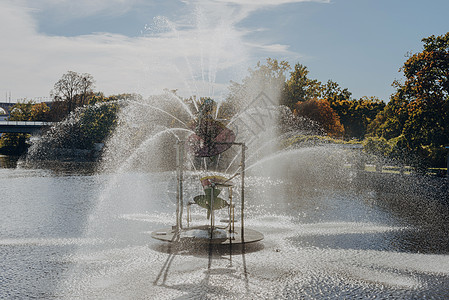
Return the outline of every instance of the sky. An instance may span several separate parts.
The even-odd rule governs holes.
[[[55,83],[68,71],[91,74],[95,79],[95,90],[108,95],[123,93],[138,93],[146,97],[172,90],[185,97],[192,95],[207,96],[219,100],[225,98],[230,81],[240,82],[247,74],[248,68],[254,68],[258,61],[264,62],[268,57],[288,61],[292,67],[297,63],[308,66],[310,78],[325,82],[332,80],[352,92],[352,97],[375,96],[386,102],[394,91],[392,82],[403,78],[399,71],[408,54],[422,51],[422,38],[446,33],[449,29],[449,0],[188,0],[0,0],[0,101],[47,100]]]

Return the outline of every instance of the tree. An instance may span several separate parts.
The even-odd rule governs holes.
[[[423,52],[412,55],[405,63],[402,69],[407,80],[398,88],[403,90],[405,97],[409,100],[408,109],[409,117],[405,123],[403,132],[411,147],[416,148],[425,145],[436,147],[449,144],[449,38],[449,32],[444,35],[436,37],[432,36],[421,40],[425,43]]]
[[[350,100],[352,94],[347,88],[343,89],[339,86],[339,84],[331,80],[328,80],[326,84],[322,85],[321,90],[322,97],[330,102],[331,104],[336,101],[349,100]]]
[[[10,114],[9,120],[14,121],[30,121],[31,119],[31,113],[34,102],[30,100],[31,101],[25,102],[19,102],[13,105],[11,109]]]
[[[46,103],[36,103],[32,100],[27,102],[19,102],[12,106],[10,115],[9,120],[14,121],[46,121],[48,118],[48,114],[50,110]]]
[[[46,105],[48,104],[41,102],[43,103],[38,103],[33,105],[31,109],[30,118],[31,120],[36,121],[49,121],[49,116],[50,108]]]
[[[16,133],[3,133],[0,139],[0,152],[1,154],[12,155],[20,155],[24,153],[29,146],[27,143],[29,136],[28,134]]]
[[[363,150],[367,153],[383,158],[389,156],[391,152],[392,147],[385,138],[381,137],[380,138],[374,137],[367,137],[363,142]]]
[[[379,112],[383,110],[385,106],[384,102],[375,97],[363,97],[357,100],[351,100],[342,98],[334,97],[332,102],[330,102],[331,106],[339,116],[342,123],[345,129],[345,138],[352,138],[363,139],[367,132],[368,125],[374,120]]]
[[[383,111],[376,119],[370,130],[374,133],[388,139],[402,136],[402,144],[422,159],[433,165],[444,165],[444,155],[439,155],[435,153],[443,153],[443,146],[449,145],[449,32],[440,36],[432,36],[422,39],[424,44],[422,52],[410,55],[401,70],[404,74],[406,80],[402,83],[397,81],[393,83],[397,90]]]
[[[321,83],[315,79],[309,79],[307,76],[309,72],[306,66],[301,64],[297,63],[294,69],[290,74],[290,78],[286,82],[281,104],[285,105],[293,110],[298,101],[302,102],[307,101],[313,98],[321,96],[321,89],[322,91]]]
[[[104,143],[117,124],[117,114],[120,106],[114,100],[114,96],[109,98],[97,99],[96,103],[88,106],[86,108],[83,112],[79,121],[80,131],[80,148],[91,149],[94,143]]]
[[[227,117],[234,115],[239,109],[244,107],[250,103],[262,93],[264,93],[269,99],[273,101],[273,105],[278,104],[278,100],[281,96],[282,91],[284,87],[286,78],[285,73],[291,68],[287,61],[279,61],[276,59],[267,58],[265,65],[260,62],[257,63],[256,68],[248,70],[249,75],[244,78],[241,83],[231,82],[230,91],[229,95],[223,104],[221,109]]]
[[[320,124],[324,130],[329,136],[334,137],[342,137],[344,132],[344,128],[340,121],[339,117],[335,111],[331,108],[330,104],[327,100],[323,99],[318,99],[314,98],[303,102],[298,100],[294,114],[297,116],[306,117]]]
[[[377,136],[386,138],[388,140],[397,137],[401,135],[405,124],[408,118],[408,107],[409,101],[406,100],[403,95],[399,90],[398,92],[391,96],[390,100],[383,110],[379,112],[376,116],[368,126],[367,133],[371,136]]]
[[[9,120],[14,121],[46,121],[48,118],[49,107],[44,103],[34,103],[34,101],[30,101],[26,102],[18,102],[12,107],[10,115]],[[0,142],[1,152],[8,154],[20,154],[24,153],[29,146],[27,143],[27,141],[30,136],[29,134],[19,133],[6,133],[1,136]]]
[[[66,105],[66,114],[72,112],[76,107],[84,105],[88,103],[88,97],[92,92],[93,87],[95,82],[91,74],[86,73],[80,74],[73,71],[69,71],[60,78],[55,84],[52,93],[56,102],[63,101]],[[58,104],[56,106],[60,108],[62,106]]]

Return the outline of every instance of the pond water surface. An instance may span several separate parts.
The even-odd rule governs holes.
[[[420,209],[409,209],[399,195],[387,195],[375,191],[350,187],[302,186],[294,181],[248,176],[246,227],[263,232],[264,241],[242,247],[221,248],[193,245],[178,248],[150,238],[151,230],[174,224],[174,173],[146,173],[100,174],[53,169],[0,168],[0,299],[48,298],[67,299],[350,299],[424,299],[449,299],[449,224],[446,210],[430,199],[411,199],[423,203]],[[206,222],[204,211],[193,210],[194,222]],[[186,179],[196,183],[197,174],[190,173]],[[196,193],[196,187],[186,191],[186,198]]]

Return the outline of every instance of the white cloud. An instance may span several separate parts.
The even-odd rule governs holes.
[[[193,14],[179,23],[167,21],[164,17],[158,19],[153,29],[157,29],[144,36],[132,38],[117,34],[101,33],[71,37],[59,36],[48,36],[37,31],[38,25],[33,17],[34,9],[47,9],[52,5],[57,5],[51,9],[68,9],[74,13],[92,13],[104,10],[112,11],[131,8],[142,0],[101,0],[93,1],[45,0],[37,2],[25,1],[7,0],[0,3],[0,38],[2,42],[0,49],[0,63],[2,70],[0,77],[0,100],[5,91],[11,91],[15,98],[48,96],[55,82],[68,70],[91,73],[97,81],[97,90],[110,94],[126,92],[136,92],[148,95],[160,92],[165,88],[178,89],[185,95],[218,96],[225,92],[225,87],[229,80],[239,80],[247,69],[250,57],[254,51],[283,54],[288,53],[288,46],[268,43],[263,44],[249,43],[245,41],[246,32],[242,29],[236,29],[235,24],[246,17],[249,10],[239,4],[247,4],[252,1],[217,0],[204,3],[195,1],[190,8]],[[274,1],[261,1],[258,5],[274,5]],[[278,3],[300,2],[283,0]],[[240,5],[226,5],[233,2]],[[35,3],[31,9],[29,3]]]
[[[145,0],[75,0],[77,1],[69,0],[41,0],[37,1],[33,0],[25,0],[28,6],[38,10],[52,10],[57,12],[64,18],[75,18],[94,15],[98,13],[122,14],[139,4],[145,3]]]
[[[214,88],[217,73],[235,67],[239,68],[246,60],[246,49],[242,48],[241,34],[233,29],[232,24],[221,22],[215,26],[206,21],[189,29],[176,30],[176,24],[166,23],[167,30],[162,33],[135,38],[104,33],[72,37],[48,36],[37,33],[37,26],[27,9],[12,2],[1,4],[0,15],[0,37],[6,42],[0,49],[0,61],[3,71],[0,75],[0,91],[13,91],[13,97],[28,97],[47,96],[54,83],[68,70],[91,73],[97,81],[97,89],[108,94],[134,91],[146,94],[160,92],[165,88],[174,89],[178,88],[186,93],[199,94]],[[217,84],[217,88],[222,87],[222,82]]]
[[[252,11],[265,8],[287,4],[306,2],[329,3],[332,1],[330,0],[211,0],[217,3],[232,4],[241,7],[243,11],[245,11],[248,16]]]
[[[270,44],[266,45],[260,44],[252,44],[248,43],[251,47],[259,49],[264,52],[270,53],[283,54],[290,54],[292,53],[288,50],[289,46],[288,45],[278,44]]]

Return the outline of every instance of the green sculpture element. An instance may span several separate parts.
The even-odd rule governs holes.
[[[212,210],[217,210],[229,206],[228,202],[223,199],[218,197],[219,193],[222,191],[214,187],[204,188],[205,194],[206,195],[199,195],[195,197],[194,198],[194,202],[201,207],[207,209],[207,219],[209,219],[211,214],[211,204],[212,197],[213,197],[213,201]],[[213,192],[213,196],[212,195]]]

